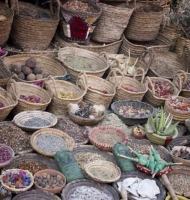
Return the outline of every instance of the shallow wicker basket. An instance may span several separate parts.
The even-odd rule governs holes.
[[[165,98],[161,98],[156,96],[155,95],[154,85],[152,84],[152,80],[154,81],[161,80],[159,81],[164,81],[169,83],[171,87],[172,88],[174,89],[174,93],[170,96],[178,96],[180,92],[181,88],[177,88],[175,84],[169,80],[164,78],[158,77],[148,77],[148,75],[145,79],[145,83],[147,88],[148,88],[148,90],[145,95],[143,99],[146,103],[150,104],[155,107],[157,107],[164,106],[165,100],[169,97]],[[149,86],[149,82],[152,89],[149,89],[148,84]]]
[[[81,117],[76,115],[71,112],[68,113],[70,119],[75,123],[79,125],[88,126],[97,124],[102,121],[105,116],[105,112],[101,117],[98,117],[93,119]]]
[[[89,134],[88,135],[90,142],[96,147],[101,150],[106,151],[111,151],[112,148],[116,143],[121,142],[125,144],[127,143],[127,138],[128,140],[127,133],[121,129],[116,128],[111,126],[99,126],[90,130]]]
[[[145,127],[146,136],[152,143],[165,146],[166,145],[171,141],[174,139],[178,137],[178,132],[177,128],[175,129],[173,135],[169,136],[162,136],[155,133],[151,133],[147,132],[146,128]]]
[[[12,96],[18,100],[18,104],[16,106],[13,110],[13,114],[17,114],[23,111],[41,110],[45,110],[48,105],[49,105],[51,101],[51,97],[46,90],[43,89],[35,85],[21,82],[15,82],[12,78],[7,86],[7,90],[12,94]],[[41,99],[44,103],[31,103],[20,99],[20,95],[25,95],[27,96],[31,95],[35,95]]]
[[[2,121],[6,119],[6,118],[14,107],[18,104],[18,101],[13,99],[10,93],[7,92],[7,91],[0,87],[0,102],[4,104],[3,105],[6,107],[0,108],[0,121]]]
[[[46,156],[53,157],[54,155],[54,153],[52,153],[46,152],[40,149],[37,145],[37,141],[38,137],[40,137],[42,135],[49,135],[49,134],[57,136],[65,140],[66,146],[66,147],[69,151],[73,151],[75,144],[74,139],[71,137],[66,133],[57,129],[51,128],[43,128],[45,129],[41,129],[33,133],[30,139],[30,142],[33,149],[37,152],[41,154]]]
[[[171,98],[170,98],[165,101],[164,110],[168,113],[170,113],[173,117],[174,120],[179,121],[182,123],[185,123],[186,120],[190,118],[190,111],[183,111],[177,110],[172,107],[169,102]],[[184,97],[179,96],[175,98],[179,100],[179,101],[183,101],[183,100],[188,103],[190,103],[190,99],[188,99]]]
[[[131,51],[131,55],[135,57],[136,57],[140,56],[143,52],[152,49],[150,50],[154,50],[154,52],[162,52],[169,51],[170,47],[172,44],[172,43],[169,39],[164,36],[160,34],[158,34],[157,38],[154,40],[150,42],[144,43],[146,42],[138,42],[130,41],[125,38],[125,36],[123,36],[123,42],[120,48],[119,53],[124,53],[122,54],[128,55],[129,50]]]
[[[167,150],[168,150],[173,160],[173,162],[178,163],[184,163],[182,164],[190,167],[190,160],[184,159],[173,155],[171,151],[172,151],[173,147],[178,146],[182,146],[187,144],[187,146],[190,142],[190,136],[180,136],[170,142],[167,146]]]
[[[46,200],[61,200],[58,196],[51,193],[39,190],[32,190],[24,192],[23,192],[15,196],[14,196],[12,200],[30,200],[28,199],[37,200],[41,199]]]
[[[81,66],[76,66],[75,65],[76,69],[71,66],[65,61],[68,56],[76,55],[77,56],[81,57],[81,59],[85,59],[85,63],[93,67],[91,70],[86,70],[88,71],[82,70],[82,71],[87,73],[88,75],[92,75],[100,77],[102,77],[105,72],[109,67],[107,54],[103,53],[100,54],[92,52],[87,50],[81,49],[74,47],[67,47],[59,49],[58,55],[58,59],[62,62],[67,71],[71,76],[71,82],[73,82],[75,83],[77,78],[81,72],[81,71],[80,67],[83,67]]]
[[[147,179],[154,180],[159,188],[160,190],[160,194],[156,195],[157,200],[162,200],[164,199],[166,195],[166,191],[164,186],[159,180],[155,178],[151,178],[151,176],[147,175],[144,173],[137,171],[136,172],[132,172],[122,173],[120,179],[117,181],[120,182],[128,178],[137,178],[135,177],[142,179],[142,180]],[[113,182],[113,186],[117,191],[121,196],[119,189],[118,191],[118,189],[117,182],[115,182],[114,184]],[[128,194],[128,198],[131,200],[135,200],[131,194],[129,192]]]
[[[81,82],[82,85],[80,86],[87,88],[87,91],[84,97],[84,102],[89,103],[91,103],[99,105],[104,105],[106,109],[108,108],[114,97],[116,91],[115,89],[115,85],[107,80],[104,79],[93,75],[87,75],[86,73],[82,73],[77,80],[77,84],[80,85]],[[106,94],[100,91],[100,90],[109,92]],[[80,82],[79,84],[80,79],[84,79],[86,81]]]
[[[95,181],[102,183],[109,183],[117,181],[120,178],[121,174],[120,168],[114,164],[112,162],[99,160],[100,161],[95,161],[88,163],[84,166],[85,171],[89,177]],[[104,177],[105,175],[106,177],[106,178]],[[110,178],[107,178],[108,177]]]
[[[0,59],[0,87],[4,87],[2,88],[6,87],[7,84],[10,79],[11,79],[12,75],[10,70],[5,67],[3,63],[2,64]]]
[[[142,68],[138,68],[134,74],[133,78],[125,76],[124,75],[119,69],[114,70],[112,74],[114,73],[118,74],[119,72],[120,76],[115,75],[115,77],[111,77],[110,75],[112,71],[110,73],[107,78],[110,82],[114,83],[114,82],[116,78],[116,93],[113,99],[114,103],[115,101],[124,100],[129,100],[127,99],[141,101],[147,91],[147,88],[146,88],[144,83],[143,82],[145,74],[143,69]],[[137,73],[139,70],[142,74],[140,83],[137,79],[136,81]],[[133,92],[123,88],[123,87],[127,87],[127,88],[136,90],[137,91]]]
[[[81,85],[79,84],[75,85],[67,81],[56,80],[52,77],[50,77],[44,82],[44,86],[48,92],[52,97],[52,100],[48,108],[48,111],[56,115],[66,115],[68,111],[67,105],[70,103],[76,104],[82,101],[84,96],[86,93],[86,87],[81,87]],[[59,98],[58,96],[59,92],[71,92],[75,95],[77,96],[77,97],[73,99],[65,98]],[[81,80],[81,81],[85,82],[82,80]]]
[[[112,53],[117,54],[121,45],[122,41],[122,39],[111,43],[105,43],[107,44],[100,43],[93,41],[91,41],[90,39],[89,44],[83,45],[77,43],[65,41],[64,39],[60,38],[61,37],[57,34],[55,34],[54,39],[54,44],[62,48],[67,47],[75,47],[98,53],[104,52],[108,53]]]
[[[117,101],[111,104],[111,108],[112,110],[125,124],[130,125],[143,124],[147,122],[149,116],[154,113],[154,108],[150,105],[146,103],[140,101],[130,100],[120,100],[122,101]],[[148,110],[150,111],[149,115],[136,118],[135,117],[129,118],[131,117],[124,117],[123,115],[119,114],[119,107],[121,106],[130,106],[141,109]]]
[[[59,61],[54,58],[44,55],[26,54],[22,54],[24,55],[18,54],[20,55],[9,56],[3,59],[3,62],[5,66],[9,69],[10,69],[11,65],[15,65],[16,64],[20,65],[24,65],[26,60],[32,57],[33,58],[36,60],[37,64],[42,70],[44,74],[48,74],[52,75],[56,78],[61,78],[65,77],[67,73],[66,70]],[[38,79],[40,80],[29,81],[23,80],[17,77],[14,77],[15,80],[20,82],[31,83],[35,83],[42,82],[47,78]]]
[[[27,131],[35,131],[42,128],[49,128],[55,126],[57,122],[57,117],[52,114],[48,112],[43,111],[39,111],[33,110],[35,111],[24,111],[18,114],[13,118],[12,122],[13,122],[18,126],[24,130]],[[36,117],[47,121],[51,124],[43,127],[41,126],[37,127],[31,126],[32,127],[24,125],[26,121],[27,121],[33,118],[37,118]]]
[[[10,169],[8,170],[7,170],[3,172],[2,173],[1,178],[1,182],[2,186],[3,186],[7,189],[11,191],[12,193],[16,193],[17,194],[28,190],[33,186],[34,180],[33,176],[28,170],[16,169]],[[19,189],[11,187],[10,187],[5,184],[2,179],[3,176],[7,174],[5,173],[20,173],[18,172],[22,171],[26,172],[26,176],[27,174],[28,178],[29,176],[31,181],[29,186],[22,188],[17,188]]]
[[[106,184],[97,183],[97,182],[87,179],[81,179],[79,180],[73,181],[66,185],[62,191],[62,200],[69,200],[71,195],[72,195],[77,188],[83,186],[92,188],[90,187],[92,187],[97,189],[106,194],[111,198],[109,199],[118,200],[119,200],[119,196],[116,190],[112,187]]]

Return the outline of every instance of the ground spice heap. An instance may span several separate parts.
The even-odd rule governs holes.
[[[32,117],[34,118],[29,119],[23,123],[24,126],[29,127],[43,127],[51,125],[51,124],[48,120],[37,117]]]
[[[31,149],[31,146],[29,140],[29,136],[21,129],[15,125],[11,122],[1,122],[0,125],[0,143],[1,143],[5,144],[9,146],[13,149],[15,153],[18,153],[22,151]]]

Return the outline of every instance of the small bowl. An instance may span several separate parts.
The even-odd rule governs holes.
[[[11,158],[8,160],[2,163],[0,163],[0,169],[8,165],[12,162],[15,155],[15,154],[12,148],[4,144],[0,144],[0,149],[2,147],[6,148],[11,155]]]
[[[135,137],[137,139],[144,139],[146,135],[145,132],[145,130],[143,126],[138,125],[133,128],[132,129],[132,133],[133,137]],[[138,134],[137,132],[139,128],[141,130]]]
[[[43,170],[42,170],[38,172],[34,175],[34,185],[35,189],[36,189],[49,192],[55,194],[60,192],[64,187],[66,183],[66,179],[64,175],[60,172],[55,170],[47,169]],[[37,184],[36,185],[35,179],[36,177],[43,174],[44,173],[51,174],[55,174],[60,175],[62,179],[64,182],[60,187],[57,187],[53,189],[49,189],[45,188],[42,187]]]

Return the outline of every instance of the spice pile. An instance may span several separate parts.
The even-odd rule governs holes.
[[[0,102],[0,108],[4,108],[5,107],[3,103]]]
[[[170,98],[168,101],[168,103],[171,107],[177,111],[190,111],[190,102],[186,101],[183,99],[184,100],[180,100],[177,98]]]
[[[58,98],[65,99],[75,99],[79,97],[72,92],[59,92],[58,94]]]
[[[9,151],[6,147],[0,146],[0,163],[3,163],[9,160],[10,160],[11,157],[11,153]]]
[[[174,94],[174,90],[172,86],[169,82],[162,80],[158,80],[156,81],[152,80],[152,83],[154,87],[155,93],[154,95],[161,98],[167,98],[171,95]],[[150,83],[148,83],[148,87],[151,91],[152,89],[152,87]]]
[[[75,143],[83,143],[88,141],[88,132],[89,132],[88,128],[84,126],[80,126],[71,121],[69,118],[65,117],[63,118],[59,118],[57,124],[55,125],[55,129],[56,128],[66,133],[70,136],[75,140]]]
[[[147,117],[150,115],[150,110],[145,110],[145,109],[133,106],[119,106],[118,109],[119,114],[124,116],[125,117],[132,118]]]
[[[51,153],[56,153],[58,151],[62,149],[66,149],[67,148],[66,143],[64,139],[56,135],[50,134],[43,134],[45,135],[40,135],[37,139],[37,145],[40,150],[44,152]]]
[[[29,127],[45,127],[51,125],[51,124],[48,120],[37,117],[33,117],[33,118],[26,120],[23,124],[24,126]]]
[[[11,188],[16,188],[16,189],[28,187],[30,185],[31,181],[31,177],[28,175],[27,175],[26,171],[22,170],[18,171],[20,172],[6,172],[6,174],[2,176],[2,180],[5,185]]]
[[[108,94],[110,93],[106,90],[101,90],[96,88],[90,87],[88,87],[89,89],[100,92],[104,94]]]
[[[37,103],[44,104],[45,102],[35,95],[31,95],[27,96],[25,95],[20,95],[20,99],[26,101],[30,103]]]
[[[35,184],[43,188],[49,189],[53,189],[59,187],[61,187],[64,183],[64,182],[63,178],[59,175],[53,173],[47,174],[48,173],[43,173],[43,174],[36,176],[34,180]]]

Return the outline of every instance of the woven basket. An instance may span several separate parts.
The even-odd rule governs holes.
[[[37,152],[41,154],[46,156],[53,157],[54,155],[54,153],[52,153],[46,152],[42,150],[38,147],[37,142],[38,137],[40,137],[42,135],[47,135],[49,134],[57,136],[65,140],[66,146],[66,147],[69,151],[73,151],[75,143],[73,138],[71,137],[66,133],[57,129],[51,128],[45,128],[41,129],[33,133],[30,139],[30,142],[33,149]]]
[[[66,115],[68,111],[67,105],[70,103],[76,104],[82,101],[84,96],[86,93],[86,88],[84,87],[80,87],[79,85],[75,85],[71,83],[66,81],[54,80],[53,77],[49,77],[44,83],[44,86],[49,93],[52,97],[52,100],[48,108],[48,111],[56,115]],[[74,99],[62,99],[58,97],[59,92],[71,92],[75,95],[78,97]]]
[[[136,41],[150,41],[155,40],[159,31],[160,26],[162,21],[163,13],[163,9],[161,6],[151,3],[147,3],[137,2],[136,4],[136,0],[134,0],[134,7],[135,9],[127,27],[124,33],[125,37],[128,39]],[[147,9],[147,11],[143,11],[143,9]]]
[[[33,186],[34,180],[33,176],[28,170],[14,169],[10,169],[8,170],[7,170],[3,172],[2,173],[1,178],[1,182],[2,186],[3,186],[7,189],[11,191],[12,193],[16,193],[17,194],[28,190]],[[29,186],[22,188],[15,188],[7,186],[2,180],[2,178],[5,174],[10,172],[11,173],[20,173],[18,172],[22,171],[26,172],[27,177],[31,177],[30,178],[31,181]]]
[[[7,84],[10,79],[11,79],[12,75],[9,69],[7,69],[1,61],[0,59],[0,87],[4,87],[2,88],[6,87]]]
[[[174,94],[173,92],[172,96],[178,96],[180,92],[181,88],[182,87],[178,88],[177,88],[175,84],[169,80],[164,78],[158,77],[148,77],[148,75],[145,79],[145,83],[147,88],[148,88],[148,90],[145,95],[143,99],[146,103],[150,104],[155,107],[157,107],[164,106],[165,100],[168,98],[162,98],[155,96],[155,90],[149,89],[148,84],[149,86],[149,82],[151,86],[153,89],[154,87],[152,83],[152,80],[157,81],[157,80],[164,81],[168,82],[174,90]]]
[[[115,200],[119,200],[119,196],[117,192],[114,188],[107,184],[104,184],[98,183],[94,181],[87,179],[81,179],[79,180],[73,181],[66,185],[62,191],[62,200],[69,200],[71,195],[74,193],[77,188],[83,186],[87,187],[94,188],[104,193],[105,194],[107,194],[110,198],[111,199]]]
[[[112,162],[99,160],[100,161],[94,161],[89,163],[84,166],[85,171],[89,177],[95,181],[102,183],[109,183],[117,181],[120,178],[121,174],[120,168],[114,164]],[[98,169],[99,173],[97,171]],[[106,175],[106,179],[105,177]],[[99,174],[96,174],[97,173]]]
[[[186,120],[190,118],[190,111],[182,111],[174,109],[169,103],[170,99],[168,99],[165,101],[164,110],[168,113],[170,113],[173,117],[174,120],[179,121],[182,123],[185,123]],[[181,101],[185,100],[183,101],[190,103],[190,99],[188,99],[184,97],[179,96],[175,98]]]
[[[73,41],[84,42],[88,41],[92,34],[94,29],[96,26],[97,21],[100,16],[102,12],[102,10],[100,6],[92,0],[84,0],[81,2],[88,4],[88,6],[92,8],[95,11],[89,12],[81,11],[67,8],[64,4],[61,4],[61,14],[60,27],[61,31],[63,34],[65,39],[69,41]]]
[[[99,3],[99,4],[102,9],[102,13],[97,23],[97,25],[92,35],[92,39],[95,41],[104,43],[108,43],[117,41],[121,39],[123,33],[129,22],[129,21],[134,9],[132,8],[127,7],[125,4],[122,6],[116,6],[108,5],[103,3]]]
[[[114,73],[120,73],[120,76],[115,75],[115,77],[111,77],[109,74],[107,79],[111,82],[114,83],[114,79],[116,79],[116,93],[113,99],[114,103],[115,101],[124,100],[134,100],[141,101],[143,97],[147,91],[147,89],[144,84],[143,82],[145,74],[143,69],[142,68],[138,68],[134,74],[133,78],[125,76],[124,75],[120,70],[114,70],[113,74]],[[141,77],[141,81],[140,83],[137,79],[136,81],[137,72],[140,71],[142,75]],[[128,87],[126,88],[137,90],[134,92],[130,91],[123,88],[123,86]],[[112,73],[111,71],[110,74]]]
[[[16,14],[15,14],[13,23],[10,35],[10,38],[14,46],[19,49],[26,50],[28,51],[32,49],[35,50],[43,50],[47,49],[56,31],[59,20],[59,15],[60,5],[58,1],[58,5],[57,14],[56,16],[51,10],[51,12],[46,9],[43,9],[36,6],[32,4],[24,2],[18,2],[18,0],[14,0],[15,2],[15,10]],[[42,17],[36,19],[35,17],[40,15],[47,15],[50,17],[48,18]],[[34,17],[34,18],[33,18],[26,16],[27,12],[31,13]],[[51,6],[52,0],[50,2],[50,7],[53,7]],[[21,14],[25,12],[26,15]]]
[[[79,125],[85,126],[89,126],[97,124],[102,121],[105,116],[105,112],[101,117],[98,117],[93,119],[81,117],[76,115],[71,112],[67,113],[69,114],[69,118],[75,123]]]
[[[91,103],[99,105],[104,105],[106,109],[109,107],[110,103],[111,103],[116,91],[115,90],[115,85],[107,80],[104,79],[96,76],[91,75],[87,75],[84,73],[81,75],[80,75],[77,81],[77,84],[79,82],[80,78],[85,79],[85,82],[80,82],[83,84],[82,86],[87,88],[87,91],[84,97],[84,102]],[[107,94],[106,94],[98,90],[106,91],[109,93]]]
[[[2,121],[6,119],[6,118],[14,107],[17,105],[18,101],[13,99],[11,95],[12,94],[10,94],[5,90],[2,88],[0,88],[0,102],[4,104],[3,105],[6,107],[0,108],[0,121]]]
[[[154,110],[154,108],[150,105],[146,103],[140,101],[130,100],[120,100],[122,101],[117,101],[111,104],[111,108],[112,110],[125,124],[130,125],[143,124],[147,122],[148,118],[150,115],[151,113],[153,116]],[[140,109],[149,110],[150,112],[148,116],[136,117],[125,117],[119,113],[119,107],[121,106],[131,106]]]
[[[160,34],[158,34],[157,38],[153,41],[145,43],[146,42],[139,42],[131,41],[127,40],[125,36],[123,36],[123,42],[120,48],[119,53],[124,53],[122,54],[128,55],[129,49],[130,51],[132,56],[136,57],[141,56],[141,55],[143,52],[152,49],[150,50],[154,50],[154,52],[165,52],[169,50],[172,44],[172,43],[169,39],[164,36]]]
[[[95,76],[102,77],[105,72],[109,67],[107,55],[105,53],[99,54],[87,50],[81,49],[74,47],[64,47],[66,48],[59,49],[58,55],[58,59],[62,62],[67,71],[71,76],[71,82],[76,82],[77,77],[78,77],[81,72],[85,72],[89,75],[93,75]],[[81,57],[81,59],[85,59],[85,63],[92,67],[94,67],[90,70],[85,71],[87,70],[76,69],[71,66],[65,62],[68,56],[71,56],[74,55]],[[83,67],[84,64],[83,62],[83,65],[82,65],[78,67]],[[77,67],[76,65],[75,67]],[[76,62],[77,64],[77,61]]]
[[[0,21],[0,47],[3,47],[6,43],[9,37],[10,31],[11,31],[11,27],[13,20],[14,13],[13,10],[10,9],[8,5],[8,0],[5,0],[5,3],[0,2],[0,15],[3,15],[7,17],[7,19],[3,20]]]
[[[184,46],[188,47],[189,50],[190,48],[190,40],[185,38],[186,37],[181,37],[183,36],[179,37],[178,38],[176,44],[175,52],[180,55],[183,55]]]
[[[147,179],[154,180],[159,188],[160,190],[160,194],[156,195],[156,199],[158,200],[162,200],[164,199],[166,195],[166,191],[164,186],[159,180],[155,178],[151,178],[151,176],[147,175],[144,173],[137,171],[133,172],[122,173],[120,179],[117,181],[119,182],[123,181],[128,178],[137,178],[135,177],[142,179],[142,180]],[[116,181],[114,184],[113,182],[113,186],[117,191],[121,196],[120,190],[119,192],[118,187],[117,182]],[[133,194],[132,196],[129,192],[128,194],[128,198],[131,200],[135,200],[135,198],[133,198]]]
[[[44,74],[49,74],[53,75],[56,79],[63,78],[65,77],[67,73],[65,69],[59,61],[54,58],[49,57],[49,56],[40,55],[22,54],[24,55],[19,55],[9,56],[3,59],[3,62],[5,66],[9,69],[11,66],[12,65],[16,64],[20,65],[24,65],[26,60],[30,58],[31,57],[35,59],[37,63],[37,67],[38,65],[42,70]],[[16,76],[14,76],[14,79],[19,82],[31,83],[38,84],[36,83],[41,83],[42,84],[46,78],[38,79],[40,80],[29,81],[23,80],[19,78]]]
[[[42,110],[46,110],[46,107],[50,104],[51,100],[51,96],[49,95],[47,91],[39,87],[32,84],[29,84],[20,82],[16,82],[12,79],[11,79],[7,86],[7,90],[12,94],[12,96],[18,100],[18,104],[16,106],[13,110],[13,112],[15,115],[23,111]],[[35,95],[41,99],[44,103],[31,103],[20,99],[20,95],[24,95],[28,96],[31,95]]]
[[[78,43],[70,42],[67,41],[61,38],[60,37],[58,34],[55,34],[54,39],[54,44],[62,48],[67,47],[75,47],[83,49],[94,52],[99,53],[104,52],[108,53],[112,53],[117,54],[121,45],[122,41],[122,39],[111,43],[102,44],[102,43],[95,42],[90,40],[88,45],[82,45]]]
[[[168,136],[161,136],[157,134],[153,133],[151,133],[147,132],[146,128],[145,127],[146,136],[152,143],[160,145],[164,145],[163,146],[168,144],[169,142],[178,137],[178,132],[177,127],[175,130],[173,134],[174,135]]]
[[[28,199],[37,200],[41,199],[46,200],[61,200],[58,196],[51,193],[39,190],[29,190],[31,191],[27,191],[19,194],[15,196],[14,196],[12,200],[30,200]]]
[[[25,111],[18,114],[13,118],[12,122],[13,122],[18,126],[24,130],[27,131],[35,131],[42,128],[49,128],[55,126],[57,122],[57,118],[52,114],[48,112],[43,111],[39,111],[33,110],[35,111]],[[32,126],[28,126],[24,125],[26,121],[31,120],[29,119],[36,118],[34,117],[40,118],[49,122],[51,124],[46,126],[41,127],[43,126],[36,127]]]
[[[41,163],[45,165],[47,170],[48,169],[58,170],[58,169],[54,160],[46,156],[43,156],[39,154],[35,153],[26,153],[26,154],[15,156],[12,162],[7,166],[2,169],[2,171],[4,171],[10,169],[19,168],[16,166],[22,165],[24,161],[25,163],[30,162],[39,163],[39,164]],[[30,171],[30,167],[29,166],[27,170],[27,168],[23,169],[26,170]],[[40,170],[36,169],[34,170],[38,171]]]
[[[121,129],[116,128],[111,126],[99,126],[90,130],[89,134],[88,135],[90,142],[96,147],[101,150],[106,151],[111,151],[112,148],[116,143],[121,142],[126,143],[127,141],[127,133]]]
[[[167,148],[173,160],[173,162],[178,163],[183,163],[183,165],[190,166],[190,160],[185,159],[178,157],[174,156],[171,151],[172,151],[173,147],[178,146],[182,146],[187,144],[188,145],[190,141],[190,136],[182,136],[178,137],[170,142],[167,146]]]

